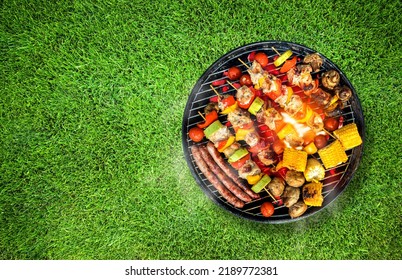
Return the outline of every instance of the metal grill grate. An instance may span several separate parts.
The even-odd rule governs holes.
[[[309,207],[305,214],[300,217],[292,220],[288,214],[288,208],[282,205],[276,207],[274,215],[269,218],[263,217],[260,212],[260,205],[265,201],[273,201],[267,193],[262,193],[261,198],[248,203],[241,209],[235,208],[225,200],[205,177],[198,168],[190,151],[190,147],[195,144],[188,138],[188,130],[203,120],[198,112],[203,110],[208,103],[210,98],[215,95],[210,86],[212,82],[220,80],[224,77],[223,73],[233,66],[238,66],[244,74],[247,68],[239,61],[239,58],[249,64],[248,59],[248,55],[252,52],[264,51],[268,56],[271,64],[276,54],[271,47],[275,47],[281,53],[290,48],[296,56],[302,57],[315,51],[301,45],[287,42],[268,41],[251,44],[241,47],[230,52],[219,59],[205,71],[194,87],[188,99],[183,118],[182,133],[183,150],[189,167],[193,175],[203,191],[215,202],[222,207],[231,212],[242,217],[260,222],[275,223],[280,223],[298,220],[309,216],[319,211],[324,208],[334,200],[347,186],[359,164],[362,154],[363,145],[355,148],[346,152],[348,156],[348,161],[331,169],[326,171],[325,177],[322,181],[323,185],[323,190],[324,202],[322,207]],[[341,75],[341,84],[348,86],[352,89],[353,95],[342,110],[342,115],[344,119],[344,125],[352,122],[357,124],[359,132],[362,137],[364,143],[364,123],[363,116],[359,100],[353,87],[342,71],[334,64],[324,56],[320,54],[325,60],[320,72],[324,72],[330,69],[336,69]],[[231,88],[225,94],[235,95],[235,90]],[[220,116],[220,121],[224,124],[227,122],[226,117]],[[281,74],[276,76],[280,78],[287,74]],[[214,87],[219,91],[223,86]],[[198,144],[207,144],[206,140]],[[314,157],[320,160],[317,153]]]

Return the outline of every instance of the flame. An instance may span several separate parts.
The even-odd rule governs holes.
[[[311,130],[311,128],[305,124],[301,123],[298,123],[295,119],[285,112],[281,112],[284,122],[292,124],[298,134],[298,136],[302,138],[304,134],[310,130]]]

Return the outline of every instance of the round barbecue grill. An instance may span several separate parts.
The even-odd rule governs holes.
[[[342,193],[349,183],[359,165],[363,149],[363,144],[345,152],[349,158],[346,162],[326,171],[325,178],[321,181],[323,185],[322,193],[324,201],[321,207],[309,207],[303,215],[297,218],[291,218],[288,213],[288,208],[283,205],[275,207],[275,213],[269,218],[262,216],[260,209],[261,204],[266,201],[273,201],[270,195],[265,192],[260,192],[261,198],[248,203],[241,209],[234,207],[226,201],[198,168],[190,149],[194,145],[202,145],[207,143],[206,139],[199,143],[193,142],[188,136],[189,130],[204,119],[197,112],[203,112],[205,106],[209,103],[209,99],[216,95],[210,86],[213,82],[225,78],[223,73],[233,66],[239,67],[246,74],[247,67],[241,61],[251,64],[248,58],[250,53],[261,51],[268,55],[270,63],[277,54],[274,50],[282,53],[289,49],[300,58],[317,51],[302,45],[289,42],[277,41],[265,41],[249,44],[235,49],[224,55],[211,65],[199,79],[195,85],[188,99],[183,116],[182,129],[182,139],[183,149],[187,163],[193,176],[200,187],[209,198],[221,207],[234,214],[243,218],[265,223],[283,223],[296,221],[310,216],[322,210],[332,202]],[[347,86],[352,90],[352,96],[346,103],[342,110],[343,124],[355,123],[364,142],[364,120],[361,105],[355,90],[343,72],[325,56],[319,53],[324,62],[319,72],[313,73],[318,75],[328,70],[333,69],[338,71],[341,77],[340,84]],[[221,115],[219,119],[224,125],[227,121],[226,116]],[[225,94],[235,95],[235,89],[231,88]],[[220,91],[222,86],[215,86],[216,90]],[[318,154],[313,156],[320,161]],[[278,74],[278,78],[287,74]]]

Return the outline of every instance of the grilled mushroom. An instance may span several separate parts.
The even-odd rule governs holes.
[[[285,187],[282,181],[282,180],[277,177],[274,177],[271,181],[267,186],[270,192],[273,196],[278,196],[282,195],[283,192]]]
[[[334,89],[339,83],[340,79],[340,75],[337,71],[332,69],[324,73],[322,79],[321,79],[323,86],[329,89]]]
[[[306,55],[303,60],[304,63],[306,63],[310,64],[314,72],[319,70],[321,67],[323,63],[323,59],[321,57],[318,53],[314,53],[312,54]]]
[[[348,101],[352,95],[352,92],[350,88],[346,86],[336,86],[334,90],[336,95],[338,96],[339,100],[343,101],[344,102]]]
[[[285,176],[285,180],[288,185],[295,188],[301,187],[305,182],[305,178],[303,172],[292,170],[287,171],[287,172]]]
[[[284,191],[281,197],[282,197],[284,205],[287,207],[291,207],[293,205],[299,200],[300,196],[300,188],[296,188],[289,186],[287,186]]]
[[[307,205],[301,200],[291,206],[289,209],[289,214],[291,218],[296,218],[302,215],[307,209]]]

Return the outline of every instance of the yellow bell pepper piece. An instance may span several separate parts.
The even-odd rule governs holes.
[[[228,107],[220,113],[223,114],[225,115],[230,113],[231,112],[232,112],[238,108],[238,106],[237,102],[232,105]]]
[[[221,153],[227,148],[234,143],[235,139],[235,136],[231,135],[226,142],[226,144],[222,147],[217,150]]]
[[[250,185],[254,185],[255,184],[261,179],[262,175],[261,174],[257,174],[255,175],[251,175],[247,176],[247,181]]]
[[[250,129],[245,129],[239,128],[236,132],[236,136],[235,140],[237,141],[241,141],[245,139],[245,137],[248,133],[256,131],[255,130],[255,128],[253,127]]]
[[[291,57],[293,53],[291,50],[288,50],[283,53],[283,54],[279,56],[279,58],[274,61],[274,65],[277,67],[284,63],[287,59]]]
[[[265,80],[265,79],[264,77],[260,77],[258,80],[258,82],[255,86],[254,85],[255,89],[259,90],[262,86]]]
[[[312,142],[310,143],[304,147],[304,151],[308,153],[307,154],[311,155],[316,153],[318,150],[314,143],[315,142]]]
[[[293,94],[293,90],[292,87],[287,87],[287,97],[286,104],[289,103]]]

